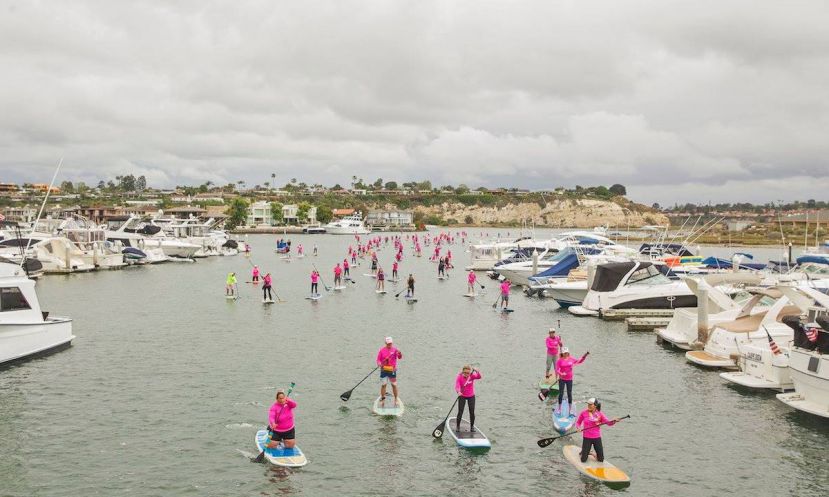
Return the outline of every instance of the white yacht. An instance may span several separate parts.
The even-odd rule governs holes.
[[[86,272],[95,270],[95,266],[89,261],[91,253],[85,253],[69,240],[63,237],[57,237],[39,233],[33,233],[20,238],[11,238],[0,241],[0,256],[15,260],[20,256],[21,248],[25,250],[25,258],[37,258],[41,263],[46,274],[64,274],[78,272]]]
[[[362,213],[358,211],[350,216],[346,216],[338,220],[329,223],[325,225],[325,232],[332,234],[344,235],[361,234],[369,234],[371,231],[366,227],[362,217]]]
[[[73,339],[71,318],[50,317],[48,312],[42,312],[35,289],[35,281],[29,279],[19,266],[0,262],[0,364],[69,345]]]
[[[795,392],[778,394],[777,398],[786,404],[798,410],[829,419],[829,296],[812,288],[802,286],[799,290],[815,300],[816,304],[810,310],[818,326],[814,327],[799,326],[795,331],[792,345],[789,352],[789,369]],[[815,333],[814,340],[810,339],[809,333]]]
[[[672,309],[686,307],[697,307],[697,298],[683,281],[670,279],[659,270],[654,262],[631,261],[601,264],[597,267],[588,292],[580,306],[572,306],[567,309],[575,315],[597,315],[604,309]]]
[[[508,257],[512,256],[519,250],[524,250],[528,253],[537,247],[543,248],[543,244],[538,243],[532,238],[527,236],[519,238],[513,241],[503,241],[499,240],[495,241],[485,242],[470,245],[469,249],[470,257],[470,264],[465,267],[465,270],[486,271],[492,270],[496,264]]]
[[[121,244],[123,248],[122,252],[127,262],[147,263],[151,264],[169,261],[169,257],[165,254],[162,239],[148,238],[139,232],[140,217],[132,215],[119,218],[110,219],[105,227],[105,235],[107,240]],[[193,246],[194,252],[198,248]]]

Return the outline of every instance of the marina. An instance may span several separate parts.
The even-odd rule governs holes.
[[[440,494],[456,463],[475,468],[478,476],[461,495],[484,487],[528,496],[548,491],[549,479],[594,492],[613,492],[581,479],[556,451],[534,448],[533,439],[556,433],[550,416],[555,401],[532,401],[538,389],[547,326],[556,326],[570,348],[591,351],[590,359],[575,369],[574,409],[581,412],[585,395],[599,396],[609,417],[634,411],[636,420],[605,430],[605,451],[614,464],[625,471],[638,495],[664,495],[665,490],[703,496],[741,477],[741,490],[819,495],[828,475],[823,469],[809,470],[782,455],[795,452],[803,459],[819,459],[829,435],[824,419],[793,409],[770,394],[729,386],[719,375],[686,364],[683,356],[659,346],[650,334],[628,334],[624,322],[574,317],[548,299],[528,298],[515,289],[509,304],[518,313],[488,313],[498,287],[484,278],[479,300],[464,298],[465,278],[434,279],[435,265],[422,258],[404,256],[400,273],[416,275],[418,306],[406,306],[404,297],[371,298],[375,286],[362,282],[329,294],[313,306],[303,305],[310,269],[333,264],[353,240],[334,236],[295,235],[292,242],[320,246],[316,261],[280,264],[273,235],[250,235],[251,263],[243,256],[200,259],[194,264],[153,264],[129,270],[43,276],[37,284],[38,298],[55,315],[72,316],[73,345],[48,356],[7,364],[0,373],[1,425],[8,431],[0,446],[16,462],[0,472],[0,483],[12,495],[77,493],[97,481],[103,468],[118,482],[113,488],[138,485],[170,495],[185,495],[190,488],[206,486],[227,496],[272,491],[315,495],[327,489],[325,477],[312,469],[321,464],[328,474],[349,475],[340,485],[346,494]],[[299,442],[311,463],[300,472],[278,475],[275,483],[259,478],[264,468],[249,463],[255,448],[250,441],[262,426],[275,388],[295,380]],[[459,453],[449,434],[434,443],[428,432],[444,416],[457,368],[473,359],[487,373],[477,386],[477,420],[493,445],[487,453]],[[337,400],[338,393],[365,374],[386,332],[406,354],[400,364],[400,389],[407,402],[402,416],[371,416],[371,404],[376,400],[376,373],[355,391],[347,404]],[[241,284],[238,299],[222,299],[223,277],[233,270],[244,280],[253,263],[270,271],[283,306],[262,306],[259,287]],[[401,477],[374,492],[367,492],[373,477],[359,468],[381,460]],[[725,464],[748,449],[775,463],[772,470]],[[666,457],[695,463],[674,466],[674,479],[660,479],[658,469]],[[706,446],[697,448],[695,431],[675,430],[673,423],[706,426]],[[59,455],[78,460],[73,469],[32,464]],[[46,421],[55,410],[73,422],[69,430]],[[265,350],[275,341],[292,352],[275,360]],[[23,443],[36,432],[54,441],[45,447]],[[789,404],[805,403],[802,391],[784,398]],[[414,491],[403,484],[410,478],[425,482]],[[381,262],[391,257],[391,247],[378,250]],[[134,427],[121,437],[112,430],[126,426]],[[182,453],[200,452],[199,458],[182,457]],[[448,245],[464,258],[463,247]],[[723,458],[705,457],[713,449]],[[331,382],[332,367],[340,380]],[[460,354],[453,344],[466,344]],[[111,310],[118,309],[117,325]],[[704,482],[694,477],[704,471]]]

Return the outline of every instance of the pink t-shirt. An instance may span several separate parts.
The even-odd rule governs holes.
[[[344,260],[343,264],[343,268],[346,269],[348,269],[350,267],[348,262],[346,261],[348,260]]]
[[[545,340],[547,349],[547,355],[557,356],[560,348],[562,344],[562,339],[557,335],[554,337],[547,336]]]
[[[584,428],[583,437],[591,439],[600,438],[601,436],[601,427],[596,425],[603,423],[605,423],[610,426],[614,425],[616,421],[611,421],[600,411],[596,411],[591,414],[586,408],[578,415],[575,426]]]
[[[260,272],[258,268],[253,268],[252,273],[253,276],[259,276]]]
[[[465,378],[462,373],[458,374],[455,383],[455,391],[461,396],[467,398],[475,396],[474,389],[474,381],[482,378],[481,374],[475,369],[469,376],[468,378]]]
[[[586,357],[584,356],[579,359],[574,359],[571,355],[566,358],[559,359],[556,363],[556,372],[560,379],[567,380],[572,380],[573,376],[573,368],[575,365],[583,363]]]
[[[317,283],[319,279],[319,275],[315,272],[314,271],[311,275],[311,282],[313,283]]]
[[[382,347],[378,352],[376,360],[377,365],[390,367],[392,371],[396,370],[397,362],[398,359],[402,359],[402,353],[393,346],[391,348],[387,347]]]
[[[340,266],[338,264],[334,269],[334,273],[337,277],[338,276],[341,274],[342,270]]]
[[[275,402],[271,407],[269,413],[269,424],[272,430],[280,432],[285,432],[291,430],[294,426],[294,418],[293,409],[297,407],[297,403],[293,400],[287,397],[285,405]]]
[[[265,275],[263,279],[264,284],[267,286],[271,285],[272,279],[270,275]]]
[[[503,295],[509,295],[510,285],[507,281],[503,281],[500,286],[502,296]]]

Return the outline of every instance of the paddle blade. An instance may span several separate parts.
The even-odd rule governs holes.
[[[353,389],[351,390],[346,392],[340,395],[341,400],[344,401],[348,401],[353,391]]]
[[[445,421],[436,427],[432,434],[433,438],[441,438],[445,427]]]
[[[549,438],[541,439],[537,441],[537,445],[542,448],[546,447],[553,443],[555,440],[559,438],[560,437],[553,437]]]
[[[266,452],[262,451],[253,459],[252,458],[252,462],[257,463],[262,463],[264,460],[265,453]]]

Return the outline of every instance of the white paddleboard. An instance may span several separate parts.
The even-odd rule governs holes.
[[[472,449],[488,449],[492,446],[489,440],[476,426],[475,432],[469,432],[470,428],[469,421],[465,419],[461,419],[460,431],[457,431],[456,421],[456,417],[451,417],[446,421],[445,430],[449,433],[459,446]]]
[[[262,302],[264,304],[272,304],[276,301],[272,300],[263,299]]]
[[[552,412],[553,423],[556,430],[563,434],[574,426],[576,419],[575,413],[571,412],[571,407],[566,398],[563,398],[560,406],[556,405]]]
[[[505,313],[510,313],[514,312],[514,310],[509,308],[504,308],[500,309],[500,312]]]
[[[477,296],[479,295],[472,293],[474,294],[467,293],[462,295],[465,297],[472,298],[478,297]]]
[[[418,300],[415,298],[406,297],[405,299],[408,304],[413,304],[417,302]]]
[[[226,299],[229,300],[235,300],[236,298],[236,296],[228,295],[226,295]]]
[[[400,279],[398,278],[390,278],[390,279],[385,280],[394,283],[396,283],[400,281]]]
[[[333,287],[333,290],[338,291],[339,291],[343,290],[347,288],[346,286],[337,286]]]
[[[438,279],[440,280],[444,280],[448,277],[442,276],[438,276]]]
[[[394,399],[392,395],[387,395],[383,407],[380,406],[381,397],[378,396],[374,402],[372,408],[372,412],[374,415],[401,417],[405,409],[405,406],[402,399],[398,399],[398,406],[394,407]]]
[[[374,291],[378,294],[385,294],[388,292],[384,290],[376,290]]]
[[[306,296],[305,298],[309,300],[316,300],[314,301],[321,299],[322,295],[320,294],[313,294],[315,295]]]
[[[611,485],[626,486],[630,484],[630,477],[623,471],[606,460],[602,462],[598,461],[593,453],[590,454],[586,462],[582,463],[580,459],[581,448],[575,445],[567,445],[563,447],[563,452],[565,459],[584,475],[592,479]]]
[[[275,465],[287,467],[300,467],[304,466],[309,462],[298,446],[291,449],[266,448],[268,437],[268,431],[263,429],[258,431],[255,438],[256,444],[259,451],[264,451],[265,459]]]

